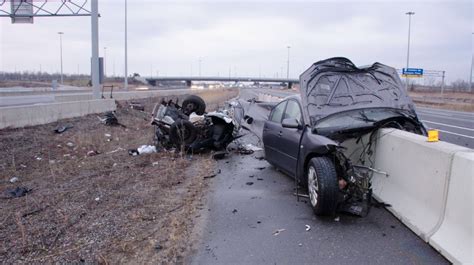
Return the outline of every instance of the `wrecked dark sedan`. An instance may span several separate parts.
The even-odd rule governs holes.
[[[339,210],[364,217],[368,213],[371,203],[371,176],[377,170],[371,167],[370,161],[352,161],[345,155],[342,143],[352,141],[359,144],[362,151],[368,153],[377,135],[377,130],[381,128],[394,128],[420,134],[426,135],[426,131],[416,114],[413,102],[407,94],[394,68],[378,63],[367,67],[359,68],[346,58],[331,58],[314,64],[300,76],[300,95],[287,98],[274,107],[263,127],[263,140],[266,160],[282,171],[294,177],[297,183],[306,188],[312,208],[317,215],[330,215]]]

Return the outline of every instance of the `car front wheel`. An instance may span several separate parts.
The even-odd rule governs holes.
[[[307,169],[308,191],[311,205],[316,215],[330,215],[335,212],[337,205],[338,184],[337,179],[337,174],[333,163],[329,157],[315,157],[310,160]]]

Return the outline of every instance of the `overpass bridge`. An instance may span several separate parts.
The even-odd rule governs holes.
[[[191,86],[193,81],[206,81],[227,82],[243,82],[266,83],[284,83],[288,85],[288,88],[291,88],[293,84],[299,83],[299,79],[274,78],[246,77],[206,77],[186,76],[181,77],[163,77],[145,78],[147,82],[151,85],[155,86],[157,82],[164,81],[185,81],[187,86]]]

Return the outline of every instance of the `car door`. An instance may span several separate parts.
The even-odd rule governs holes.
[[[300,126],[300,128],[281,128],[281,135],[278,140],[279,144],[277,149],[282,155],[282,159],[281,163],[283,170],[290,174],[294,176],[296,175],[297,162],[299,150],[300,146],[299,147],[302,131],[305,126]],[[289,118],[296,119],[300,125],[303,125],[302,117],[302,113],[300,105],[295,99],[289,99],[283,115],[282,120]]]
[[[287,101],[283,101],[275,106],[271,112],[267,121],[265,121],[263,128],[262,140],[264,145],[265,157],[267,161],[275,165],[278,165],[278,161],[282,160],[282,155],[277,148],[279,144],[280,135],[282,130],[281,122],[286,107]]]

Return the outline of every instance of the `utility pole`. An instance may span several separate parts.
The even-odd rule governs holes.
[[[104,69],[104,77],[108,76],[107,75],[106,60],[106,51],[107,47],[104,47],[104,56],[103,61],[104,67],[103,65]]]
[[[288,51],[287,58],[287,79],[289,79],[289,73],[290,69],[289,71],[290,63],[290,48],[292,47],[288,46],[287,47]]]
[[[92,47],[91,77],[93,93],[93,97],[96,99],[100,99],[100,88],[99,65],[99,44],[98,21],[98,0],[91,0],[91,40],[92,42],[91,49]]]
[[[410,47],[411,28],[411,16],[415,14],[415,12],[410,11],[405,14],[408,15],[409,20],[408,31],[408,37],[407,54],[407,58],[406,69],[410,68],[409,67],[409,63]],[[408,91],[408,77],[406,77],[406,88]]]
[[[124,72],[125,70],[124,76],[125,74],[124,81],[124,89],[127,90],[128,88],[128,55],[127,38],[128,40],[127,33],[127,27],[128,29],[127,22],[127,0],[125,0],[125,68]]]
[[[62,85],[63,83],[63,63],[62,46],[62,35],[65,33],[61,32],[58,32],[60,41],[60,74],[61,72],[60,81]]]
[[[445,71],[442,71],[442,76],[441,91],[441,96],[443,96],[445,84]]]
[[[199,69],[198,67],[199,71],[199,77],[201,77],[201,66],[202,58],[199,58],[198,62],[199,64]]]
[[[472,83],[473,69],[474,59],[474,55],[471,49],[471,66],[470,73],[469,84],[470,90],[469,88],[470,93],[473,93],[474,92],[472,87]],[[472,38],[472,34],[474,34],[474,32],[472,33],[471,34],[471,40]]]

